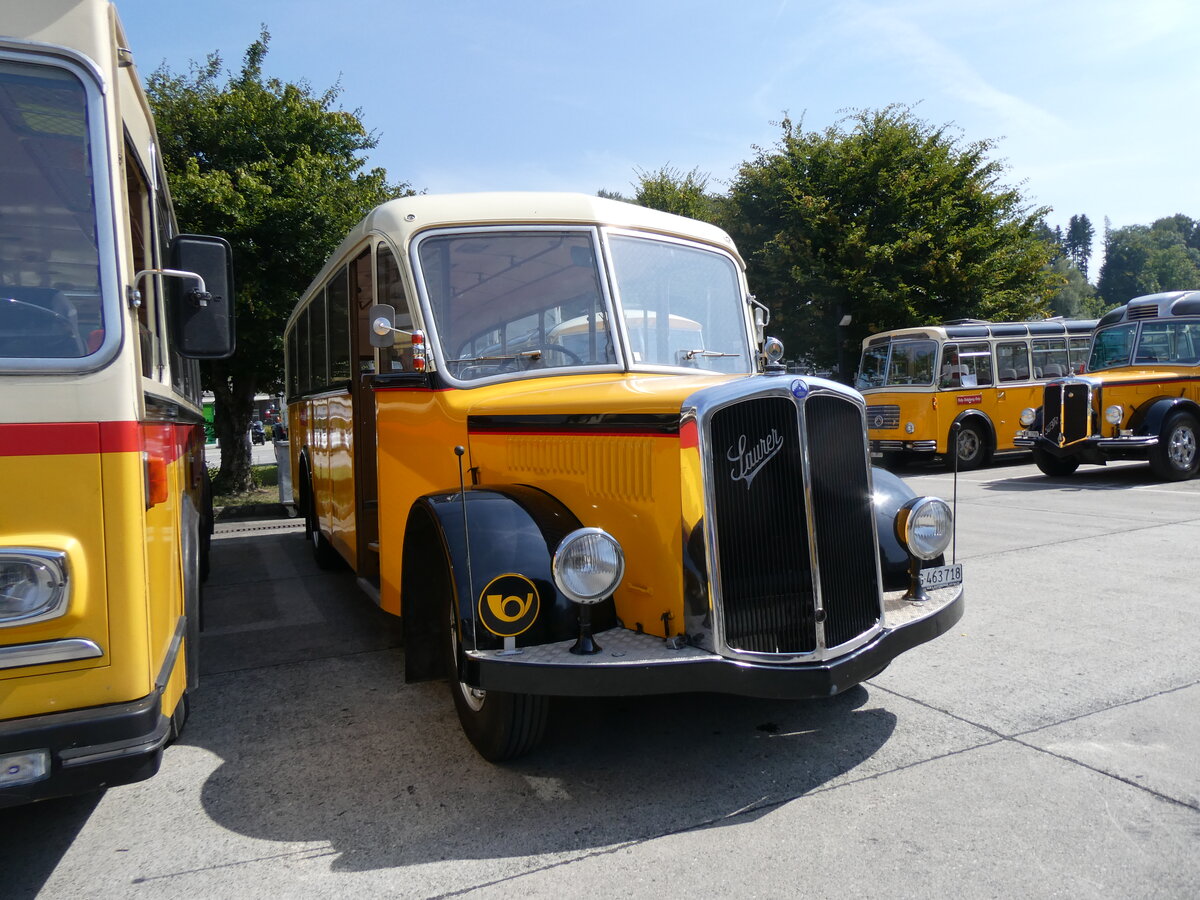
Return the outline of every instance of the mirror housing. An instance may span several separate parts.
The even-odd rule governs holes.
[[[235,347],[234,295],[232,253],[230,245],[222,238],[198,235],[180,234],[172,240],[169,252],[171,268],[180,272],[193,273],[203,280],[205,290],[201,293],[198,282],[191,278],[171,277],[165,280],[169,323],[175,345],[183,357],[193,359],[223,359],[232,355]]]
[[[376,304],[369,309],[370,331],[370,346],[377,348],[386,349],[395,346],[395,331],[396,312],[393,306],[385,304]]]

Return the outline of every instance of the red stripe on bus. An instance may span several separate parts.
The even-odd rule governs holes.
[[[0,457],[93,454],[149,451],[171,462],[180,457],[197,426],[168,423],[141,423],[130,421],[117,422],[0,424]]]

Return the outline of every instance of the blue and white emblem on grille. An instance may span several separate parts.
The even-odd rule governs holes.
[[[808,385],[803,380],[797,379],[791,383],[791,392],[796,399],[803,399],[809,391]]]

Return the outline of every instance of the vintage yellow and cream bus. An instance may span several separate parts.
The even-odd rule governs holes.
[[[1020,411],[1034,402],[1046,381],[1078,370],[1086,359],[1094,320],[1054,320],[1008,323],[959,320],[942,325],[900,329],[873,335],[865,339],[855,384],[867,400],[867,425],[872,455],[878,460],[900,461],[942,454],[964,471],[985,465],[994,453],[1014,450],[1013,436]],[[958,460],[950,455],[954,446]]]
[[[1084,373],[1047,383],[1039,397],[1022,414],[1015,444],[1032,450],[1036,464],[1046,475],[1063,476],[1073,473],[1080,464],[1104,464],[1110,460],[1145,460],[1158,478],[1171,481],[1193,478],[1200,468],[1197,444],[1200,439],[1200,291],[1179,291],[1138,297],[1104,315],[1097,326]]]
[[[781,697],[827,697],[875,675],[902,651],[941,633],[962,614],[961,564],[943,562],[953,515],[943,500],[914,496],[897,478],[869,466],[861,394],[832,382],[786,375],[777,341],[761,337],[766,317],[747,291],[742,261],[727,234],[712,225],[583,194],[479,194],[403,198],[377,207],[349,234],[299,302],[286,330],[289,442],[300,504],[318,563],[348,562],[383,609],[402,617],[407,679],[448,676],[463,729],[485,758],[504,759],[530,750],[543,735],[548,697],[710,691]]]
[[[199,579],[212,514],[206,489],[197,358],[226,356],[232,340],[229,246],[216,239],[176,234],[151,116],[114,9],[102,0],[41,0],[5,6],[0,15],[0,487],[0,807],[139,780],[156,772],[164,745],[181,727],[196,674]]]

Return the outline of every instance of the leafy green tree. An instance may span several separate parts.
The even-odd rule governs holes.
[[[378,139],[364,128],[358,113],[335,109],[338,87],[315,94],[306,83],[295,84],[264,77],[262,68],[270,37],[265,28],[247,50],[241,70],[222,79],[222,60],[216,52],[182,76],[162,67],[148,78],[147,93],[156,118],[164,162],[182,231],[223,235],[232,244],[237,288],[237,351],[231,359],[206,363],[202,368],[205,386],[215,394],[214,425],[221,446],[221,470],[215,486],[219,493],[242,492],[250,487],[250,449],[246,437],[256,392],[276,392],[282,382],[282,331],[293,304],[346,233],[372,206],[410,191],[407,185],[390,183],[383,168],[367,169],[363,153],[375,147]]]
[[[1050,264],[1050,270],[1059,280],[1059,286],[1049,300],[1051,314],[1068,318],[1097,318],[1104,313],[1106,305],[1098,296],[1095,289],[1086,279],[1081,271],[1066,258],[1061,257]]]
[[[1135,225],[1105,231],[1105,257],[1097,282],[1097,291],[1107,304],[1123,304],[1133,297],[1164,291],[1198,289],[1200,283],[1200,224],[1181,213],[1155,221],[1151,226]]]
[[[1065,236],[1062,241],[1066,254],[1073,264],[1082,274],[1086,281],[1095,231],[1088,217],[1084,215],[1071,215]]]
[[[695,168],[685,174],[670,166],[664,166],[654,172],[635,169],[636,177],[634,202],[655,209],[700,220],[713,221],[715,217],[715,199],[706,193],[709,177]]]
[[[819,133],[784,118],[780,141],[741,166],[731,186],[729,227],[747,258],[752,288],[774,311],[772,331],[820,365],[837,364],[843,379],[863,337],[876,331],[967,316],[1003,320],[1045,316],[1055,280],[1044,270],[1051,251],[1039,235],[1038,222],[1048,210],[1028,207],[1017,190],[1001,186],[1002,163],[988,159],[994,141],[958,142],[948,126],[935,127],[918,119],[907,106],[892,105],[882,109],[856,111]]]

